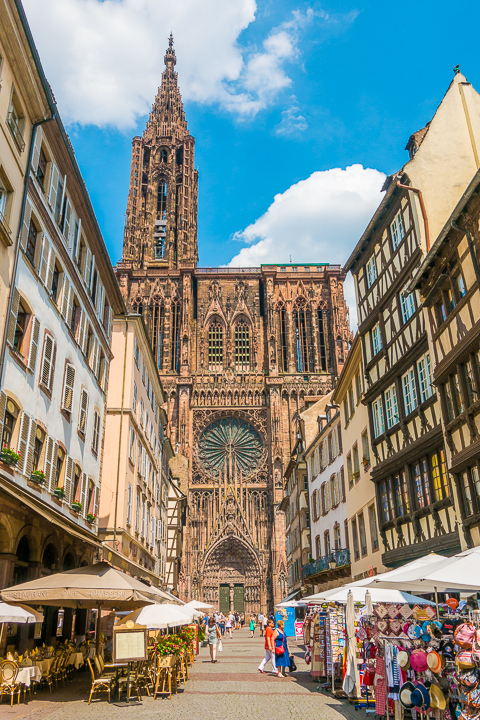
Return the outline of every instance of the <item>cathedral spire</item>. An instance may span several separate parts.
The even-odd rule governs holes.
[[[197,200],[198,174],[194,167],[194,138],[189,134],[175,67],[176,61],[173,36],[170,32],[162,79],[143,136],[133,138],[129,197],[127,203],[127,217],[124,238],[123,262],[132,262],[136,267],[180,268],[195,266],[197,261]]]

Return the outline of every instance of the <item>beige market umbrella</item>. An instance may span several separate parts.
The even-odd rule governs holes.
[[[0,601],[0,623],[32,623],[43,622],[44,617],[43,614],[25,605],[10,605]]]
[[[169,598],[157,588],[152,588],[104,562],[46,576],[2,590],[1,594],[4,601],[18,604],[29,603],[61,607],[84,608],[98,608],[98,620],[102,608],[129,610],[157,602],[166,602]],[[97,633],[97,652],[99,645],[99,633]]]

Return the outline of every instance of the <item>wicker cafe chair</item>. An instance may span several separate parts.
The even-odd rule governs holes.
[[[168,695],[170,700],[172,693],[172,686],[173,684],[175,694],[177,691],[177,655],[162,657],[158,657],[155,672],[154,700],[158,695]]]
[[[150,698],[150,692],[149,685],[152,684],[152,690],[153,688],[152,677],[151,675],[149,663],[148,661],[139,661],[137,669],[137,680],[139,689],[144,688],[147,692],[147,693]]]
[[[6,660],[0,664],[0,702],[4,695],[10,695],[11,701],[11,706],[13,706],[13,699],[16,691],[18,695],[17,704],[20,702],[21,684],[16,681],[18,670],[18,666],[14,661]]]
[[[110,703],[110,696],[112,685],[112,677],[95,677],[94,669],[91,662],[89,658],[86,658],[86,662],[90,670],[92,681],[92,685],[88,701],[88,704],[90,704],[93,695],[97,692],[108,692],[108,700]]]

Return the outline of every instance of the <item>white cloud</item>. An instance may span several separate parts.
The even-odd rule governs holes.
[[[288,74],[288,64],[299,60],[299,36],[308,24],[318,21],[327,28],[333,24],[327,14],[310,10],[305,12],[293,11],[290,20],[271,30],[259,47],[241,46],[239,35],[255,20],[256,0],[108,0],[24,0],[25,9],[49,80],[57,98],[62,116],[67,123],[106,125],[122,128],[132,127],[138,117],[148,112],[160,81],[168,35],[173,30],[178,61],[179,80],[184,98],[204,103],[216,103],[241,117],[251,116],[269,105],[292,81]],[[349,15],[345,15],[347,24],[353,20]]]
[[[263,263],[275,262],[279,263],[291,261],[295,263],[310,262],[327,262],[333,264],[344,264],[382,198],[381,189],[386,176],[381,172],[355,164],[344,169],[338,168],[315,172],[306,179],[294,184],[284,192],[275,196],[273,202],[264,214],[244,230],[235,234],[234,239],[247,245],[241,249],[229,263],[230,267],[249,266],[258,266]],[[353,282],[347,281],[345,291],[347,301],[351,309],[351,323],[356,324]]]
[[[286,109],[282,111],[282,121],[273,129],[276,135],[288,137],[297,136],[308,129],[308,123],[304,115],[301,114],[300,109],[295,96],[291,97],[290,104]]]

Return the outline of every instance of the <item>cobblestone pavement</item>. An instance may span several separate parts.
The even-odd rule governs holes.
[[[202,648],[191,670],[190,679],[172,699],[144,697],[142,703],[126,708],[107,703],[104,695],[100,694],[89,706],[86,702],[90,685],[87,673],[79,672],[71,683],[51,695],[44,691],[38,693],[28,704],[15,705],[11,709],[6,698],[0,706],[0,720],[101,720],[114,720],[134,715],[135,720],[145,720],[158,716],[163,720],[265,720],[305,720],[321,718],[321,720],[365,720],[364,711],[356,713],[349,703],[324,694],[318,690],[318,682],[313,682],[303,659],[303,648],[290,640],[290,648],[294,653],[298,670],[290,677],[279,679],[270,672],[258,673],[258,665],[264,654],[264,639],[259,637],[251,639],[248,630],[234,631],[233,639],[223,639],[223,652],[218,654],[218,663],[210,663],[208,648]]]

